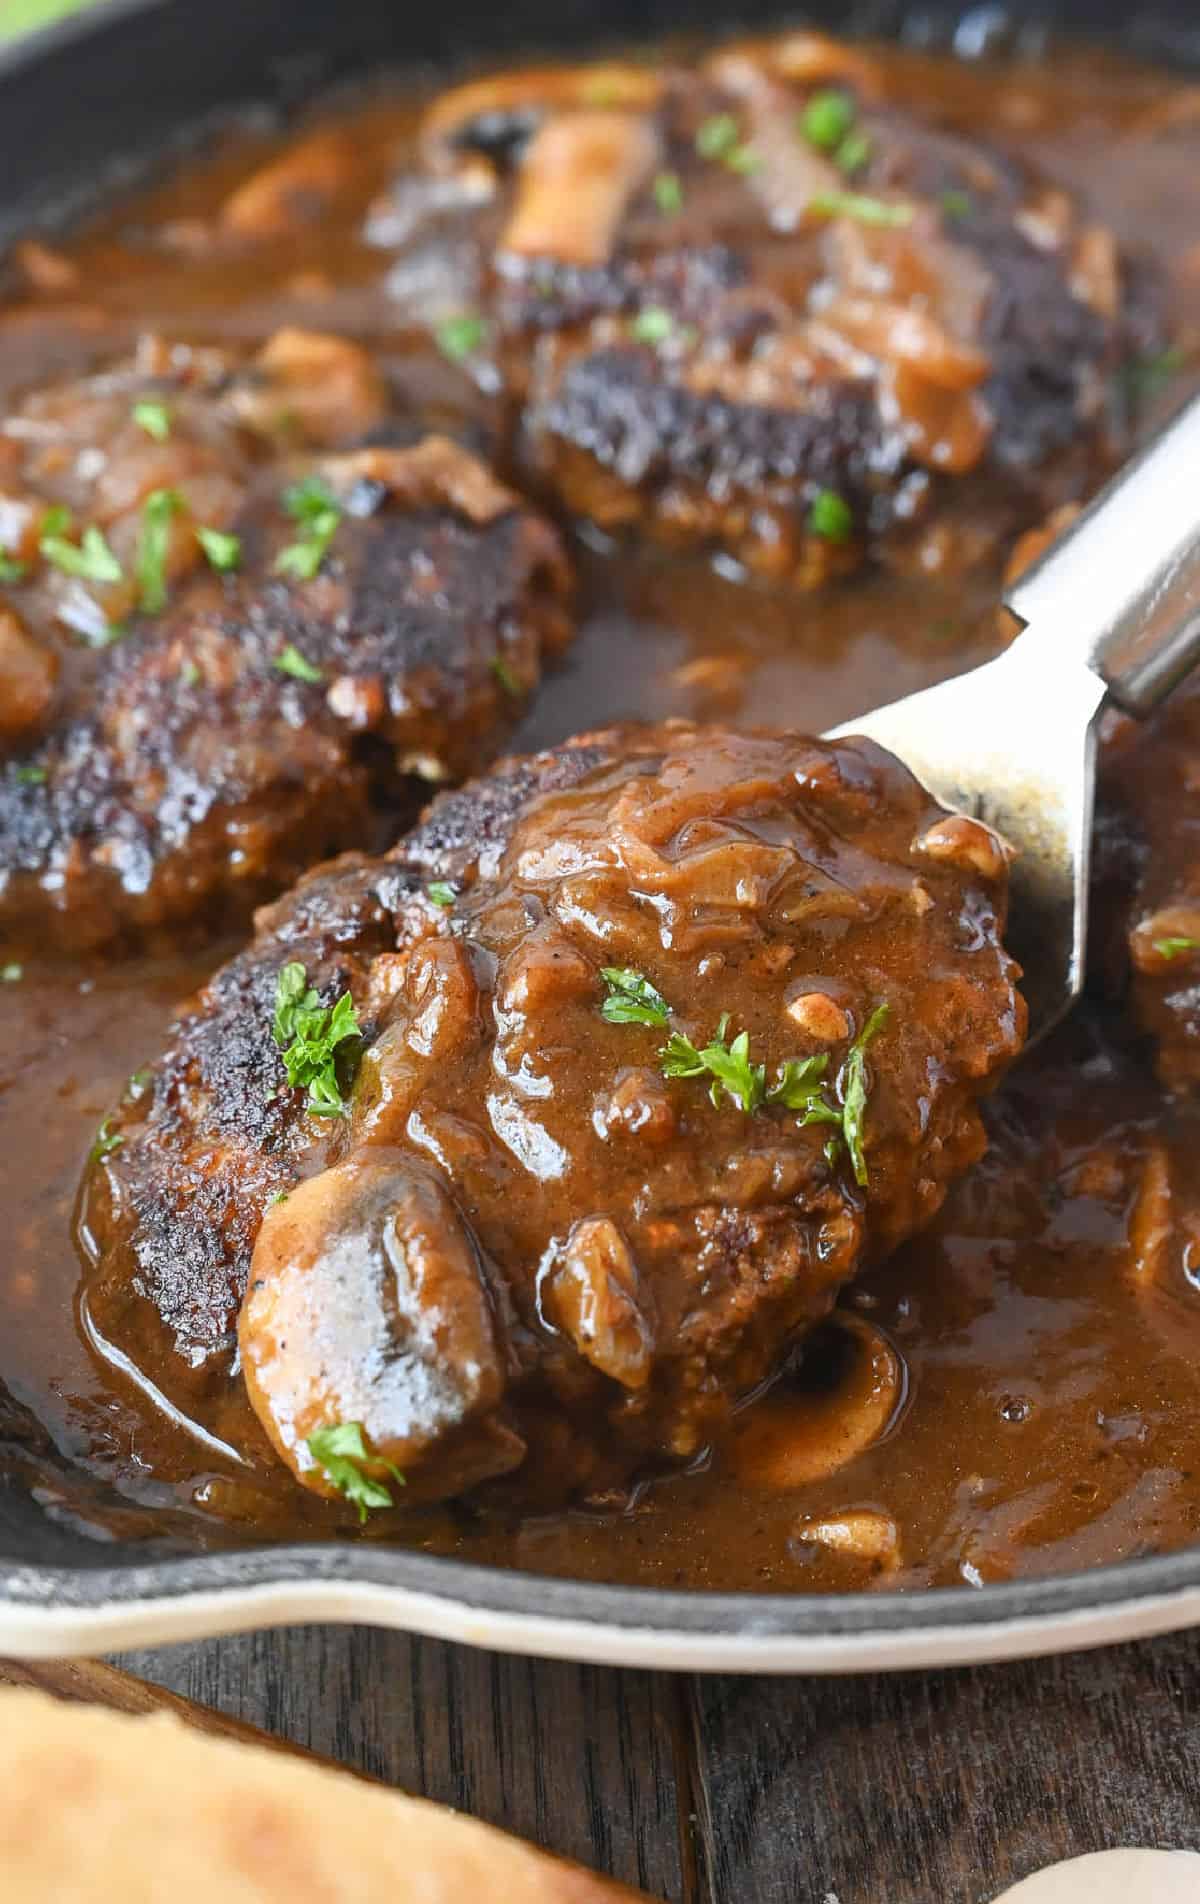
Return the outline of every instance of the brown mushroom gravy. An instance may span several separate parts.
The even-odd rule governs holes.
[[[524,72],[418,100],[398,82],[281,131],[245,125],[65,240],[39,233],[14,247],[0,322],[0,774],[0,1184],[10,1240],[0,1281],[0,1455],[50,1513],[98,1536],[199,1547],[300,1536],[376,1539],[539,1572],[646,1584],[784,1591],[989,1582],[1172,1549],[1200,1538],[1200,1204],[1196,868],[1171,814],[1197,794],[1196,707],[1183,699],[1155,731],[1109,735],[1093,996],[983,1102],[984,1155],[973,1098],[1019,1047],[1020,1021],[997,940],[1003,867],[926,854],[934,958],[882,903],[914,888],[912,845],[936,824],[917,788],[874,752],[794,740],[987,657],[1006,638],[998,592],[1019,536],[1082,497],[1193,379],[1200,318],[1200,107],[1192,86],[1082,49],[1012,65],[793,37],[697,59],[664,91],[663,62]],[[493,1323],[455,1298],[436,1373],[462,1404],[444,1438],[395,1440],[410,1486],[366,1520],[309,1471],[307,1395],[278,1355],[280,1330],[310,1326],[303,1277],[383,1210],[460,1292],[478,1271],[439,1169],[439,1133],[507,1074],[542,1062],[572,1088],[479,1165],[471,1221],[488,1254],[524,1266],[493,1303],[521,1392],[504,1419]],[[769,1084],[791,1058],[848,1048],[883,988],[892,1014],[870,1061],[877,1121],[867,1186],[827,1136],[709,1101],[706,1078],[662,1079],[659,1026],[602,1019],[600,964],[644,972],[697,1046],[732,1007]],[[669,947],[616,889],[598,841],[651,853],[684,816],[690,747],[701,749],[711,832],[654,878],[719,882],[729,806],[751,782],[762,895],[763,932]],[[268,996],[283,961],[330,959],[375,1009],[348,1119],[322,1124],[282,1101]],[[429,782],[482,774],[507,746],[551,762],[502,879],[404,853]],[[687,1360],[712,1279],[672,1312],[672,1277],[703,1254],[714,1180],[784,1181],[810,1230],[735,1239],[770,1298]],[[396,943],[364,937],[351,864],[247,916],[330,850],[397,842],[395,919],[492,1034],[481,1044],[412,1040]],[[849,906],[844,970],[772,967],[784,859],[827,799],[839,803],[827,870]],[[262,1095],[252,1116],[158,1098],[152,1067],[194,1035],[175,1013],[221,966],[230,1077],[261,1026]],[[229,1257],[188,1256],[187,1208],[138,1242],[139,1200],[195,1116],[206,1238],[230,1222]],[[527,1149],[565,1144],[597,1198],[576,1209]],[[560,932],[570,906],[613,933],[611,958]],[[818,232],[794,216],[794,193],[829,201]],[[958,1044],[945,1037],[947,986],[961,987]],[[797,819],[780,789],[805,783],[816,803]],[[411,1111],[418,1101],[429,1142],[414,1162]],[[566,740],[592,747],[574,782]],[[544,1487],[511,1488],[522,1459]],[[346,1420],[366,1408],[348,1375]]]

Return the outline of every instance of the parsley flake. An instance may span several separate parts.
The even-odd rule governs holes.
[[[674,215],[682,210],[684,202],[683,186],[677,173],[670,171],[664,171],[657,174],[653,181],[652,190],[656,205],[664,215]]]
[[[241,540],[237,535],[220,531],[210,527],[197,525],[194,531],[197,541],[210,565],[213,569],[223,573],[237,569],[241,559]]]
[[[307,1111],[314,1116],[346,1116],[346,1104],[337,1073],[338,1048],[362,1035],[351,994],[343,993],[331,1008],[323,1006],[318,993],[308,983],[304,965],[292,961],[281,968],[277,978],[272,1035],[283,1061],[290,1089],[307,1088]]]
[[[1153,941],[1154,950],[1163,958],[1169,960],[1200,949],[1200,939],[1183,935],[1167,936]]]
[[[765,1066],[749,1062],[749,1034],[743,1031],[727,1044],[729,1014],[722,1014],[714,1040],[699,1050],[683,1033],[674,1032],[661,1052],[663,1075],[669,1079],[711,1075],[709,1094],[714,1107],[720,1108],[722,1092],[747,1115],[760,1109],[765,1097]]]
[[[427,897],[435,905],[442,908],[451,908],[455,903],[457,896],[453,887],[445,881],[435,881],[429,883],[426,888]]]
[[[520,697],[522,691],[522,686],[516,674],[506,660],[499,654],[492,658],[490,665],[492,672],[506,694],[514,698]]]
[[[814,498],[808,515],[808,526],[811,533],[827,541],[840,544],[848,542],[853,534],[854,522],[851,508],[840,495],[830,489],[822,489]]]
[[[444,318],[434,329],[434,339],[440,351],[451,362],[462,363],[482,348],[489,334],[486,320],[476,313],[466,312]]]
[[[310,662],[292,643],[288,643],[274,660],[272,665],[276,670],[297,680],[309,684],[321,683],[324,677],[321,669]]]
[[[722,160],[740,144],[740,133],[737,121],[731,113],[723,112],[708,117],[700,124],[695,136],[695,148],[701,158]]]
[[[112,1118],[110,1114],[104,1118],[100,1125],[90,1148],[88,1162],[93,1167],[112,1155],[123,1146],[124,1138],[122,1134],[111,1130]]]
[[[362,1424],[349,1422],[330,1425],[317,1430],[306,1439],[306,1446],[328,1481],[357,1508],[360,1523],[365,1523],[369,1510],[393,1507],[393,1495],[384,1483],[365,1472],[363,1464],[372,1462],[386,1470],[400,1486],[404,1485],[404,1477],[395,1465],[371,1454],[366,1445]]]
[[[607,989],[607,994],[601,1006],[601,1015],[607,1022],[616,1024],[637,1023],[661,1027],[667,1024],[671,1008],[650,981],[641,973],[631,968],[601,968],[600,976]]]
[[[15,779],[19,784],[28,785],[40,785],[46,782],[48,776],[46,767],[28,763],[17,768],[15,774]]]
[[[94,584],[116,584],[123,580],[122,568],[101,530],[94,524],[85,529],[80,544],[73,543],[57,532],[43,532],[39,545],[40,551],[47,561],[72,577]],[[61,521],[60,511],[50,511],[56,523]],[[69,526],[69,517],[64,527]]]
[[[641,311],[630,320],[630,333],[637,341],[656,346],[665,342],[674,334],[675,321],[670,312],[660,307],[651,306]]]
[[[971,194],[965,190],[957,189],[948,189],[941,194],[940,202],[943,215],[951,219],[962,219],[970,216],[974,208],[974,204]]]
[[[844,91],[828,88],[816,92],[807,103],[799,117],[800,130],[807,142],[819,150],[832,153],[839,147],[850,130],[855,118],[855,108],[852,99]]]
[[[808,201],[807,212],[822,217],[847,217],[865,225],[880,227],[900,227],[911,223],[915,211],[911,204],[887,201],[863,194],[850,192],[828,192],[815,195]]]
[[[872,141],[867,133],[860,128],[855,128],[845,138],[834,153],[834,162],[842,172],[848,175],[854,173],[867,164],[871,157],[873,149]]]
[[[166,606],[168,590],[166,569],[169,550],[171,520],[185,508],[184,499],[176,489],[161,488],[153,491],[146,497],[142,512],[142,522],[136,558],[136,573],[139,586],[139,606],[145,614],[157,614]]]
[[[839,1082],[842,1105],[841,1119],[844,1137],[856,1182],[862,1187],[868,1186],[869,1178],[864,1151],[864,1125],[869,1089],[869,1083],[865,1053],[866,1047],[885,1023],[889,1015],[889,1005],[884,1001],[875,1008],[851,1046]]]
[[[311,476],[287,488],[283,497],[283,506],[290,517],[301,526],[303,533],[280,552],[275,563],[276,572],[292,574],[303,581],[315,579],[341,520],[342,511],[331,491],[319,476]]]
[[[27,564],[0,552],[0,583],[18,583],[23,580],[27,573]]]
[[[132,414],[134,421],[146,434],[159,443],[166,441],[170,434],[171,414],[167,404],[154,400],[140,400],[133,405]]]

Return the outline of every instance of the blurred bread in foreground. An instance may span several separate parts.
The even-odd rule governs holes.
[[[440,1904],[518,1899],[534,1904],[627,1904],[639,1895],[457,1813],[271,1749],[205,1737],[169,1715],[137,1718],[57,1701],[38,1692],[0,1691],[0,1895],[6,1904],[240,1904]]]

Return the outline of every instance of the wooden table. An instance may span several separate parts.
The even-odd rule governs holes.
[[[1057,1858],[1124,1844],[1200,1849],[1200,1633],[1027,1665],[827,1681],[680,1677],[521,1661],[362,1629],[301,1629],[119,1657],[128,1671],[407,1788],[446,1801],[665,1898],[700,1904],[983,1904],[1008,1883]]]

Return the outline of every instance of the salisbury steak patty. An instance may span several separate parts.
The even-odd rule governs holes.
[[[354,1472],[386,1492],[389,1463],[407,1476],[406,1499],[447,1494],[501,1473],[527,1498],[619,1484],[645,1462],[694,1456],[859,1268],[925,1223],[985,1142],[974,1102],[1021,1045],[1024,1011],[1001,943],[1006,859],[994,835],[940,811],[899,764],[872,745],[670,725],[596,733],[439,798],[415,832],[381,860],[348,857],[316,872],[260,917],[254,943],[213,978],[105,1130],[83,1204],[89,1324],[195,1413],[228,1391],[238,1353],[249,1397],[277,1452],[304,1484],[326,1494],[347,1482],[333,1430],[367,1450]]]
[[[398,792],[406,776],[454,779],[489,757],[539,679],[543,656],[567,640],[568,573],[555,532],[471,456],[445,439],[430,437],[408,450],[365,450],[270,470],[228,526],[236,536],[208,544],[211,562],[168,596],[170,550],[211,534],[187,486],[157,490],[158,508],[145,503],[136,566],[145,596],[148,573],[160,597],[105,654],[83,706],[70,707],[0,770],[0,921],[10,941],[38,932],[51,914],[59,940],[93,945],[124,931],[146,932],[203,914],[208,920],[244,911],[327,853],[362,835],[370,791]],[[12,640],[0,619],[0,667]]]
[[[640,522],[667,539],[724,548],[759,569],[809,585],[851,568],[868,553],[931,568],[980,550],[980,533],[954,532],[964,478],[985,482],[995,538],[1089,483],[1121,442],[1110,404],[1110,373],[1132,346],[1135,295],[1112,238],[1009,152],[948,130],[888,93],[890,68],[820,35],[800,33],[719,51],[694,67],[534,69],[464,86],[434,102],[422,129],[421,173],[404,172],[368,228],[399,255],[391,278],[397,299],[416,315],[437,319],[469,363],[495,357],[525,401],[524,444],[532,465],[574,510],[609,526]]]

